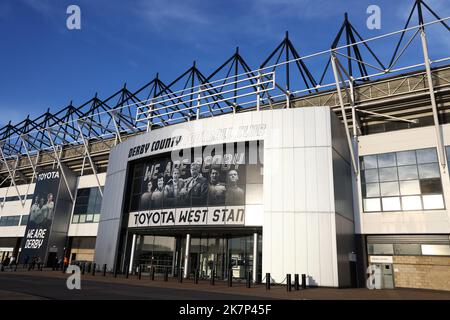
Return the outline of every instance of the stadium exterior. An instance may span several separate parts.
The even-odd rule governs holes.
[[[262,281],[268,272],[275,282],[285,282],[286,274],[306,274],[309,285],[336,287],[366,286],[367,271],[376,273],[375,287],[384,288],[405,287],[450,290],[450,180],[448,168],[450,156],[450,69],[448,52],[429,52],[429,33],[436,30],[448,38],[448,18],[441,19],[424,1],[416,0],[403,30],[364,41],[346,16],[330,50],[301,57],[287,36],[257,69],[251,69],[238,51],[209,76],[204,76],[195,64],[171,83],[165,85],[158,75],[150,82],[133,93],[126,86],[103,101],[97,95],[77,108],[71,104],[57,113],[46,112],[43,116],[0,128],[0,197],[0,260],[13,256],[23,262],[37,256],[49,265],[66,255],[72,262],[87,261],[116,270],[130,270],[155,268],[156,272],[189,277],[196,271],[201,277],[234,278]],[[386,47],[391,38],[395,40],[392,58],[386,64],[376,54],[376,45]],[[409,48],[413,53],[407,65],[400,65]],[[315,73],[308,70],[308,64],[321,65]],[[424,11],[434,16],[432,21],[424,21]],[[412,17],[417,17],[418,25],[412,26]]]

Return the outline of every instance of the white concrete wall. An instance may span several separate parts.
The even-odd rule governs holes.
[[[436,234],[442,233],[446,234],[450,233],[450,182],[448,169],[447,165],[445,168],[441,167],[441,177],[443,186],[444,198],[446,210],[411,211],[403,212],[376,212],[364,213],[360,202],[359,213],[360,211],[359,221],[356,227],[357,232],[363,234]],[[359,137],[359,156],[391,152],[411,150],[434,147],[437,145],[435,130],[434,126],[420,128],[408,129],[369,135]],[[450,145],[450,124],[441,126],[444,138],[445,145]]]
[[[7,187],[0,188],[0,216],[5,216],[28,215],[31,207],[32,201],[31,199],[23,201],[24,203],[19,200],[15,201],[9,201],[3,202],[4,196],[9,197],[18,196],[15,186]],[[10,226],[6,227],[0,227],[0,237],[23,237],[25,230],[26,226]],[[20,194],[23,199],[28,194],[32,194],[34,191],[35,185],[34,183],[29,185],[17,185]]]

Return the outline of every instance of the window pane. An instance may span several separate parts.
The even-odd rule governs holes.
[[[27,225],[29,217],[29,215],[23,215],[21,221],[21,225],[24,226],[22,225]]]
[[[425,210],[430,209],[442,209],[444,208],[444,204],[442,195],[424,195],[426,196],[422,196],[424,208]]]
[[[422,245],[422,254],[425,255],[439,255],[450,256],[450,246],[448,245]]]
[[[395,153],[388,153],[384,154],[379,154],[378,157],[378,165],[380,168],[383,167],[391,167],[396,166],[396,160]]]
[[[364,199],[364,211],[369,212],[380,212],[381,210],[380,199],[378,198],[375,198],[371,199]]]
[[[381,195],[384,196],[392,196],[399,195],[399,187],[398,182],[386,182],[384,183],[380,183],[380,187]]]
[[[368,244],[368,253],[371,254],[386,254],[391,255],[394,253],[393,246],[392,244]]]
[[[412,166],[406,166],[398,167],[399,180],[409,180],[418,179],[418,170],[416,165]]]
[[[85,223],[86,219],[86,214],[80,214],[82,215],[78,215],[80,216],[79,223]]]
[[[406,197],[402,197],[402,206],[403,210],[420,210],[422,209],[422,205],[421,198],[420,196],[404,196]]]
[[[394,244],[394,253],[397,255],[421,255],[421,248],[420,244]]]
[[[371,169],[369,170],[365,170],[364,173],[365,183],[378,182],[378,170],[376,169]]]
[[[420,187],[419,180],[412,180],[408,181],[401,181],[400,184],[400,191],[401,195],[418,195],[422,192],[420,192]]]
[[[96,214],[95,213],[93,222],[99,222],[100,218],[100,214]]]
[[[406,151],[402,152],[397,152],[397,162],[398,166],[409,165],[416,164],[416,156],[415,151]]]
[[[79,215],[75,214],[74,214],[72,219],[72,223],[78,223],[79,221]]]
[[[365,185],[365,197],[378,197],[380,196],[379,185],[378,183],[371,183]]]
[[[427,148],[429,149],[425,149],[417,150],[417,160],[419,164],[422,163],[426,163],[437,162],[437,154],[435,149],[433,148]]]
[[[380,182],[383,181],[396,181],[398,180],[397,171],[397,167],[393,167],[389,168],[380,168],[379,171],[379,176]]]
[[[90,188],[85,188],[81,189],[78,189],[77,194],[77,198],[80,197],[88,197],[90,192]]]
[[[85,222],[92,222],[93,220],[94,215],[92,214],[88,214],[87,213]]]
[[[377,156],[375,155],[372,155],[368,156],[364,156],[363,159],[363,169],[371,169],[376,168],[378,167],[377,162]]]
[[[420,179],[429,178],[439,178],[440,176],[439,167],[437,163],[433,163],[435,164],[425,164],[419,165],[419,175]]]
[[[383,211],[399,211],[401,210],[400,203],[400,198],[398,197],[390,197],[388,198],[382,198],[382,201]]]
[[[424,180],[420,180],[420,185],[421,193],[424,194],[431,194],[442,193],[442,187],[441,180],[439,179],[428,179]]]

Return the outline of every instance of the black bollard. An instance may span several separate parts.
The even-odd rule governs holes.
[[[141,280],[142,270],[142,265],[139,266],[138,275],[138,279]]]
[[[83,276],[85,273],[86,265],[84,262],[83,264],[81,272]]]
[[[302,274],[301,276],[302,278],[302,289],[306,289],[306,274]]]
[[[289,293],[291,290],[291,284],[292,286],[291,279],[291,274],[287,274],[286,277],[286,288]]]
[[[211,274],[210,283],[211,285],[215,285],[215,270],[211,270]]]
[[[155,277],[155,268],[153,265],[151,268],[151,280],[154,281]]]
[[[230,268],[228,274],[228,287],[232,287],[233,277],[233,272],[232,268]]]
[[[1,264],[1,269],[0,267],[1,272],[4,272],[4,266],[5,265]]]
[[[105,263],[103,266],[103,277],[106,277],[106,272],[107,266]]]
[[[88,275],[91,271],[91,263],[89,263],[87,269],[87,270]]]
[[[271,277],[270,273],[266,273],[266,290],[270,290],[271,286]]]
[[[250,271],[247,273],[246,286],[247,288],[251,288],[252,274]]]
[[[125,270],[126,275],[126,279],[130,278],[129,277],[129,268],[130,267],[126,266],[126,272]]]
[[[164,281],[167,282],[168,280],[168,268],[165,268],[164,277]]]
[[[296,274],[294,276],[294,288],[297,292],[299,289],[299,276],[300,275]]]
[[[14,271],[17,271],[17,264],[15,264],[15,266]]]
[[[117,278],[117,267],[114,267],[113,272],[114,279],[115,278]]]
[[[92,276],[95,276],[96,268],[96,263],[93,264]]]
[[[178,282],[181,283],[183,282],[183,269],[181,269],[181,271],[179,273],[178,278]]]
[[[193,272],[195,272],[194,275],[194,283],[197,284],[198,284],[199,273],[197,269]]]

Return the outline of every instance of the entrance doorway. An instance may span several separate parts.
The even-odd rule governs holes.
[[[391,264],[386,264],[380,263],[378,264],[372,264],[375,268],[375,284],[377,289],[393,289],[394,287],[393,269],[393,265]]]
[[[200,278],[207,279],[211,277],[213,270],[217,280],[226,279],[231,275],[234,279],[246,279],[253,270],[254,252],[253,242],[254,238],[253,234],[248,235],[236,236],[226,236],[192,236],[190,242],[188,268],[187,273],[188,277],[192,277],[197,270]],[[163,274],[167,271],[169,275],[176,276],[185,266],[186,235],[173,237],[167,236],[145,235],[137,236],[133,265],[136,270],[137,265],[142,267],[143,272],[149,272],[151,267],[155,267],[155,273]],[[257,251],[258,257],[257,279],[260,279],[262,270],[262,259],[261,237],[259,236]]]

